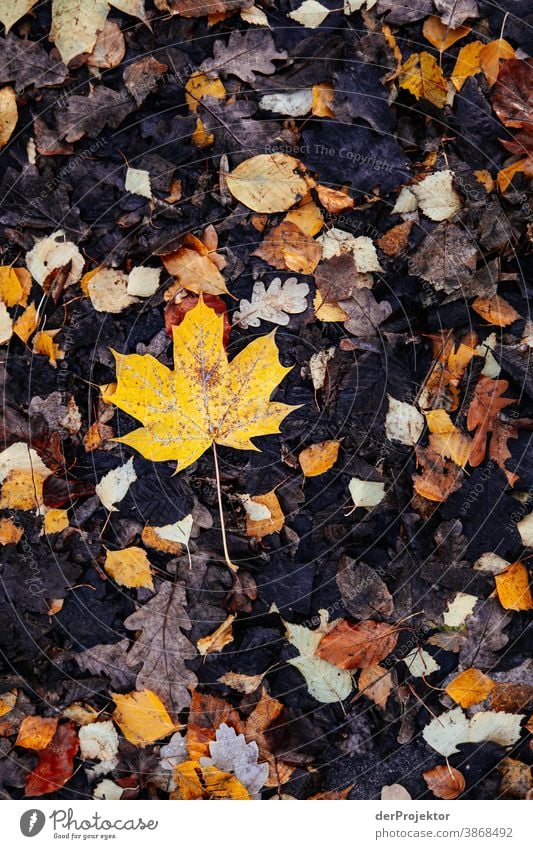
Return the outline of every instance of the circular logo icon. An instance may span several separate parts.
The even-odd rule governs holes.
[[[40,833],[44,826],[46,821],[45,814],[40,810],[34,808],[23,813],[20,819],[20,829],[23,835],[27,837],[33,837]]]

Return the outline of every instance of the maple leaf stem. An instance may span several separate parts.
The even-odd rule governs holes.
[[[218,501],[219,511],[220,517],[224,556],[226,563],[231,570],[236,573],[239,567],[231,561],[229,554],[226,535],[222,498],[220,476],[216,446],[215,442],[212,443],[215,470]]]

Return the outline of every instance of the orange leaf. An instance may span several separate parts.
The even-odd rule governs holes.
[[[498,187],[501,193],[505,193],[505,192],[511,184],[512,180],[516,173],[522,173],[525,171],[525,167],[527,160],[527,156],[515,162],[498,172],[497,179]]]
[[[409,220],[393,227],[377,240],[377,244],[380,249],[389,256],[394,257],[402,255],[407,248],[409,236],[414,222]]]
[[[450,800],[457,798],[464,791],[466,784],[465,779],[461,772],[454,768],[447,765],[437,766],[430,770],[423,772],[423,776],[430,791],[439,799]]]
[[[379,706],[385,709],[388,697],[392,689],[393,683],[391,672],[378,664],[365,668],[361,671],[358,682],[358,689],[360,694],[365,696],[373,701]]]
[[[462,47],[459,53],[452,73],[451,80],[456,90],[460,91],[463,86],[466,79],[477,74],[481,71],[481,55],[485,45],[480,41],[474,41]]]
[[[268,535],[279,532],[283,527],[285,521],[285,517],[282,511],[280,503],[274,490],[262,495],[255,495],[250,498],[251,505],[247,508],[245,502],[245,509],[247,509],[246,526],[246,532],[248,536],[260,539]],[[252,509],[254,504],[264,506],[269,515],[264,518],[253,519]]]
[[[187,747],[190,758],[194,760],[204,756],[209,756],[209,742],[216,740],[216,730],[222,722],[234,728],[237,733],[242,733],[242,726],[240,718],[236,710],[222,699],[214,696],[199,693],[194,689],[191,700],[187,728]]]
[[[190,760],[177,765],[174,770],[174,778],[176,783],[178,796],[173,794],[173,798],[179,798],[183,800],[218,800],[222,799],[249,800],[250,796],[247,790],[232,773],[225,772],[212,765],[201,765],[199,761]]]
[[[471,32],[471,27],[463,26],[453,29],[446,25],[436,16],[431,16],[424,22],[423,29],[423,35],[439,52],[443,52],[459,40],[467,35]]]
[[[50,717],[28,716],[21,723],[15,745],[30,749],[39,750],[46,748],[49,744],[54,736],[58,725],[59,717]]]
[[[483,318],[490,324],[493,324],[501,327],[505,327],[511,324],[515,321],[520,318],[519,313],[502,297],[497,295],[487,298],[478,297],[472,304],[472,308]]]
[[[305,233],[295,224],[289,221],[285,221],[271,229],[261,244],[252,255],[260,257],[270,265],[278,269],[294,271],[301,274],[312,274],[321,258],[322,254],[321,245]]]
[[[466,708],[485,700],[492,690],[494,686],[494,682],[487,676],[477,669],[471,668],[462,672],[451,681],[445,689],[447,694],[458,704],[462,707]]]
[[[377,664],[391,653],[394,649],[398,640],[398,629],[393,625],[372,620],[367,620],[354,624],[341,620],[342,621],[321,639],[316,652],[317,656],[343,669],[366,668]]]
[[[421,472],[413,478],[415,492],[429,500],[439,502],[446,501],[450,494],[458,489],[461,484],[463,472],[453,461],[445,459],[430,447],[426,448],[417,447],[416,452],[417,465],[421,468]]]
[[[402,67],[399,80],[400,87],[409,90],[417,99],[424,98],[440,108],[444,108],[447,100],[447,83],[441,69],[432,55],[426,52],[412,54]]]
[[[331,440],[315,444],[303,450],[299,456],[299,460],[303,473],[305,477],[311,477],[320,475],[326,472],[336,463],[340,446],[340,441],[334,440]]]
[[[495,576],[496,587],[500,603],[506,610],[528,610],[533,609],[533,599],[529,583],[529,577],[527,569],[522,563],[517,562],[510,565],[506,571]]]
[[[502,60],[511,59],[515,57],[515,52],[512,46],[504,39],[498,39],[485,45],[481,53],[480,60],[480,65],[490,86],[494,85],[498,78],[500,68],[499,63]]]
[[[495,380],[481,375],[477,383],[467,416],[467,429],[476,431],[473,439],[470,457],[470,464],[474,467],[479,466],[486,456],[486,441],[488,432],[494,429],[496,418],[501,410],[511,404],[515,403],[515,399],[501,398],[502,394],[507,391],[509,385],[506,380]]]
[[[334,118],[335,116],[332,110],[335,95],[333,83],[321,83],[312,86],[312,114],[316,117]]]

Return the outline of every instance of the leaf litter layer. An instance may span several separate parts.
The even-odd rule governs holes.
[[[3,383],[3,426],[0,450],[0,651],[0,790],[4,798],[228,799],[532,798],[533,681],[530,632],[533,531],[529,288],[532,152],[528,10],[525,3],[371,2],[127,0],[80,4],[24,1],[0,11],[0,251],[0,337]]]

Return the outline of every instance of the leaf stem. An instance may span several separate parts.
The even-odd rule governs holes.
[[[216,479],[217,492],[223,545],[224,558],[229,568],[235,573],[238,571],[238,566],[231,561],[229,554],[226,535],[222,498],[220,476],[216,446],[214,440],[212,444]]]

